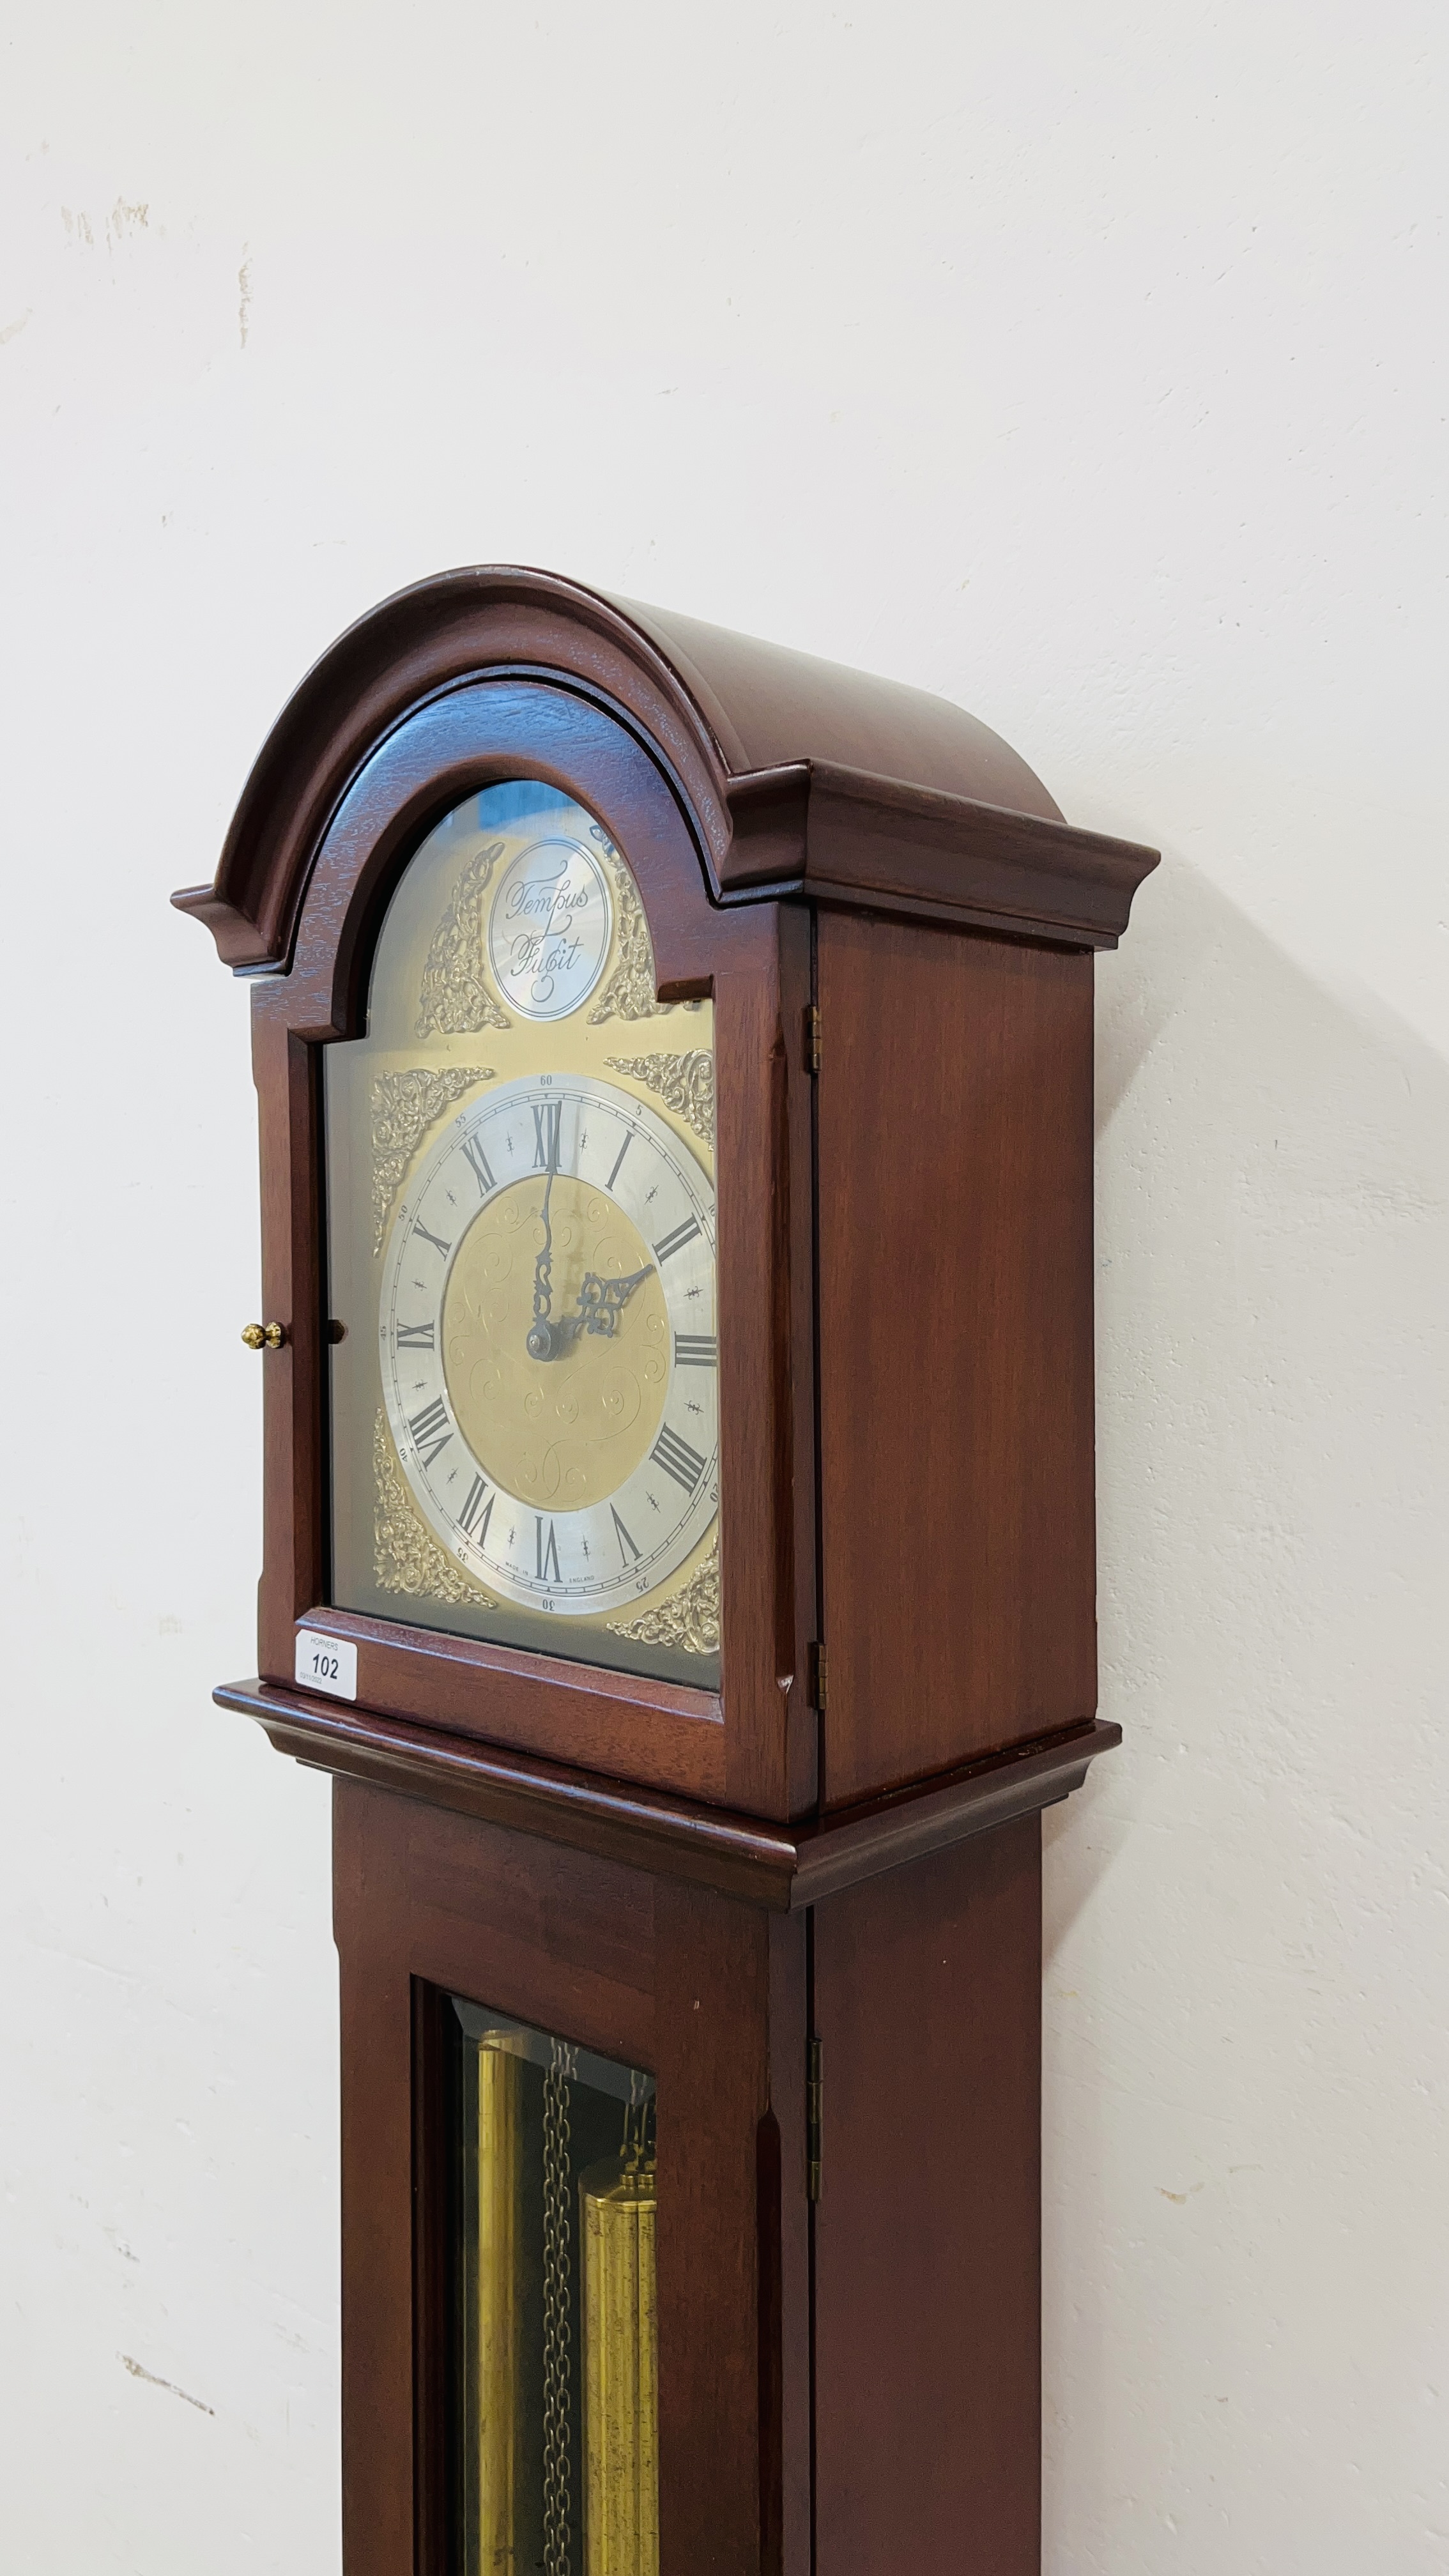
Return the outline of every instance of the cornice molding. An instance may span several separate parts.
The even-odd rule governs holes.
[[[286,967],[308,878],[334,813],[367,761],[408,716],[462,681],[527,676],[596,697],[620,712],[661,761],[690,817],[714,899],[750,902],[785,894],[1084,946],[1113,945],[1155,852],[1068,827],[1039,779],[1000,738],[961,709],[929,694],[589,589],[544,571],[488,566],[445,573],[397,594],[361,618],[321,656],[277,719],[243,791],[211,885],[181,890],[172,901],[211,929],[224,962],[246,974]]]

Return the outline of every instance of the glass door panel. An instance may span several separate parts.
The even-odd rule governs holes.
[[[459,2053],[459,2453],[461,2464],[462,2576],[658,2576],[654,2078],[454,1997]]]

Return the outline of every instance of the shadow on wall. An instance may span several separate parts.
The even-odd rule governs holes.
[[[1313,1768],[1338,1710],[1355,1729],[1411,1723],[1415,1692],[1430,1689],[1438,1658],[1427,1611],[1437,1585],[1434,1505],[1445,1500],[1449,1354],[1441,1304],[1449,1262],[1449,1064],[1368,989],[1325,990],[1192,866],[1171,860],[1143,891],[1129,943],[1099,964],[1097,1083],[1098,1506],[1103,1714],[1180,1740],[1184,1686],[1208,1723],[1186,1753],[1210,1761],[1247,1721],[1273,1770],[1296,1769],[1293,1712],[1312,1730],[1299,1749]],[[1072,1818],[1108,1801],[1134,1760],[1132,1743],[1098,1769],[1087,1793],[1045,1820],[1048,1850],[1060,1851],[1046,1927],[1049,1952],[1091,1892],[1071,1874]]]
[[[1442,1754],[1442,1552],[1448,1440],[1449,1066],[1371,994],[1324,988],[1191,866],[1170,860],[1142,892],[1130,939],[1100,967],[1098,1025],[1098,1480],[1102,1712],[1125,1725],[1126,1743],[1045,1826],[1048,2566],[1152,2566],[1156,2508],[1206,2516],[1241,2498],[1255,2545],[1238,2565],[1308,2564],[1319,2534],[1330,2566],[1395,2562],[1384,2497],[1422,2489],[1417,2393],[1434,2375],[1424,2242],[1444,2237],[1426,2033],[1439,2028],[1449,1961],[1449,1767]],[[1172,2564],[1226,2567],[1205,2524]],[[1356,2560],[1356,2519],[1377,2497],[1378,2543]],[[1276,2532],[1274,2499],[1295,2497],[1308,2518]]]

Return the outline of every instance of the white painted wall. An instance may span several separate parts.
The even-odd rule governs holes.
[[[279,702],[338,628],[398,584],[470,560],[531,560],[938,689],[992,721],[1036,764],[1072,818],[1164,846],[1126,947],[1101,968],[1101,1496],[1105,1703],[1129,1745],[1049,1828],[1047,2519],[1051,2576],[1426,2576],[1449,2563],[1446,1760],[1442,1739],[1445,1345],[1444,239],[1445,14],[1427,0],[1222,0],[732,6],[161,0],[8,0],[0,57],[4,980],[3,1973],[0,1977],[0,2563],[17,2576],[315,2576],[336,2561],[335,2051],[324,1788],[207,1704],[211,1680],[251,1669],[259,1371],[235,1336],[255,1304],[255,1164],[243,997],[166,894],[210,873],[234,796]]]

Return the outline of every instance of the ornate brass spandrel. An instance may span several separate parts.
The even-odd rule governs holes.
[[[452,1605],[496,1605],[492,1595],[468,1578],[425,1526],[412,1503],[392,1446],[382,1409],[375,1417],[373,1444],[374,1488],[374,1574],[378,1588],[385,1592]]]
[[[683,1120],[708,1148],[713,1151],[715,1108],[715,1070],[713,1053],[705,1049],[681,1053],[656,1053],[634,1058],[606,1057],[609,1067],[631,1077]]]
[[[698,1010],[697,1000],[678,1005],[658,1001],[654,957],[647,923],[630,871],[610,845],[605,845],[612,860],[616,918],[615,963],[599,998],[588,1014],[589,1025],[600,1025],[614,1018],[630,1021],[662,1016],[676,1008]]]
[[[374,1253],[381,1251],[391,1208],[418,1145],[430,1127],[471,1090],[495,1078],[492,1066],[453,1068],[416,1067],[380,1075],[373,1082],[371,1092],[373,1179]]]
[[[720,1647],[720,1579],[717,1531],[708,1551],[682,1585],[651,1610],[631,1621],[607,1621],[611,1632],[640,1643],[670,1646],[689,1654],[716,1654]]]
[[[486,947],[485,900],[495,868],[508,844],[501,838],[485,844],[468,865],[433,935],[422,978],[416,1032],[421,1038],[435,1033],[472,1034],[488,1027],[506,1031],[512,1024],[490,989],[484,970]]]

